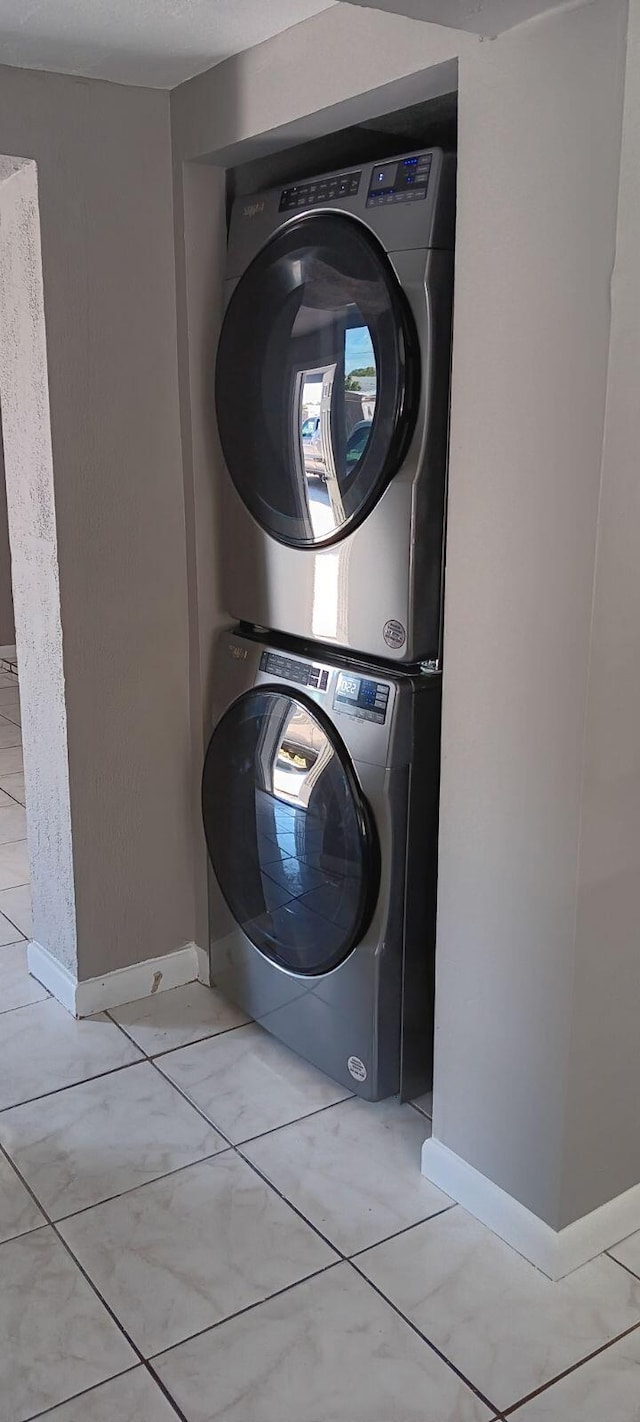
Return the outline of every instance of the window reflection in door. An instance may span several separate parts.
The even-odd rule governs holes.
[[[377,366],[371,333],[355,304],[351,303],[348,307],[322,314],[322,325],[314,334],[315,348],[330,345],[333,358],[321,364],[293,368],[293,448],[299,508],[308,536],[315,540],[330,536],[345,523],[344,493],[366,452],[374,420],[377,394]],[[295,350],[296,325],[300,324],[299,341],[303,346],[302,334],[308,334],[311,313],[304,305],[293,326],[292,335]]]
[[[261,713],[253,722],[256,733],[252,775],[247,762],[248,780],[240,782],[240,793],[249,792],[252,801],[250,815],[255,822],[257,855],[253,867],[247,862],[247,876],[260,876],[252,891],[242,882],[239,898],[253,904],[253,912],[239,918],[252,940],[271,956],[291,967],[307,972],[327,967],[340,953],[340,946],[353,928],[360,907],[363,846],[349,787],[332,741],[314,716],[295,699],[271,692],[261,701]]]
[[[250,690],[229,708],[214,731],[205,760],[202,791],[205,832],[213,871],[234,919],[259,951],[285,968],[311,975],[327,972],[347,957],[366,929],[379,887],[379,858],[375,832],[348,755],[333,726],[323,724],[320,710],[276,687]]]
[[[331,744],[318,723],[299,705],[286,698],[274,698],[272,707],[263,719],[257,753],[259,769],[258,781],[261,788],[274,798],[298,805],[303,812],[308,810],[312,794],[334,754]]]

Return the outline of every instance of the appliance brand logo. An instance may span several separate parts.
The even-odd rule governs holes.
[[[235,659],[239,660],[243,660],[247,659],[247,649],[237,644],[230,643],[229,646],[230,655]]]
[[[397,619],[389,619],[386,623],[383,629],[384,640],[389,647],[395,650],[399,649],[404,645],[406,638],[406,632],[404,627]]]
[[[252,203],[245,204],[243,211],[243,217],[252,218],[264,211],[265,205],[264,200],[259,200]]]

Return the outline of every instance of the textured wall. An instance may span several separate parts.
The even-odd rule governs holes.
[[[11,574],[11,557],[9,540],[3,452],[1,434],[0,437],[0,646],[15,644],[15,631]]]
[[[184,514],[178,408],[169,99],[163,93],[0,67],[0,153],[36,159],[39,185],[68,738],[69,781],[77,902],[78,974],[84,979],[176,948],[194,937]]]
[[[15,597],[23,719],[23,740],[35,938],[74,974],[78,965],[67,749],[67,726],[63,669],[58,556],[55,513],[38,200],[35,164],[0,160],[0,380],[9,513],[14,566]]]

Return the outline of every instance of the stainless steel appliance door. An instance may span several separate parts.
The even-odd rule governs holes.
[[[379,895],[380,860],[376,828],[345,747],[332,723],[312,701],[285,688],[264,687],[249,691],[231,706],[213,732],[205,760],[202,790],[203,821],[211,862],[221,891],[237,923],[259,951],[281,967],[297,974],[315,975],[331,971],[349,955],[366,932]]]
[[[229,301],[219,343],[216,376],[217,419],[227,467],[239,495],[262,529],[284,544],[298,548],[323,546],[337,541],[366,518],[402,462],[414,428],[420,389],[418,344],[411,312],[391,265],[379,243],[365,226],[344,214],[310,213],[287,224],[261,251],[238,282]]]

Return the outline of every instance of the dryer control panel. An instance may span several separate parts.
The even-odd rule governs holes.
[[[362,171],[354,171],[333,177],[297,184],[284,189],[281,194],[279,206],[280,212],[312,206],[348,196],[354,196],[358,194]]]
[[[371,171],[367,201],[367,207],[424,200],[427,195],[432,159],[430,152],[425,154],[407,157],[398,161],[378,165]]]
[[[260,670],[313,689],[326,690],[328,682],[328,673],[326,669],[279,654],[266,651],[262,653],[260,664]]]
[[[351,671],[339,671],[336,675],[335,689],[333,697],[333,709],[356,718],[381,724],[385,723],[389,701],[390,689],[388,684],[365,677]],[[280,653],[264,650],[260,659],[260,670],[279,679],[322,692],[327,691],[329,684],[329,673],[327,669]]]
[[[384,724],[389,697],[389,685],[356,675],[351,672],[339,672],[333,703],[334,709],[358,718]]]

